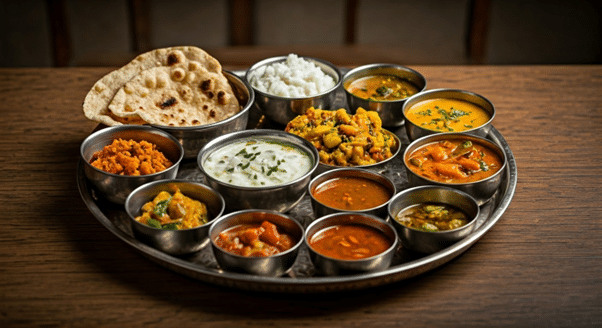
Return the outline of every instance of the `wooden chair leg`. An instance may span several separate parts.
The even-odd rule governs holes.
[[[468,17],[467,43],[467,51],[468,61],[473,64],[484,64],[486,61],[486,44],[489,25],[490,7],[490,0],[471,0]]]
[[[54,66],[59,67],[64,67],[69,65],[71,54],[71,48],[69,27],[65,0],[46,0],[50,24],[51,42]]]
[[[128,0],[129,14],[130,18],[131,40],[131,50],[137,53],[149,51],[153,48],[151,38],[150,9],[150,2],[142,0]]]
[[[254,44],[254,1],[252,0],[229,0],[230,24],[230,45],[235,46],[249,46]]]
[[[358,0],[346,0],[346,9],[345,32],[345,44],[350,45],[355,44],[356,40],[356,24],[357,16]]]

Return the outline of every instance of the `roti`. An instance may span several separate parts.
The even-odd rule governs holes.
[[[148,123],[137,115],[133,114],[122,117],[116,115],[110,111],[109,105],[116,94],[126,83],[143,71],[156,67],[177,67],[188,70],[202,67],[208,72],[218,74],[223,77],[221,64],[214,58],[200,48],[189,46],[175,47],[156,49],[140,55],[126,65],[106,75],[96,82],[85,98],[83,106],[84,115],[91,120],[111,126],[123,124],[141,124]]]
[[[169,126],[193,126],[214,123],[236,114],[239,110],[239,104],[228,83],[221,73],[211,72],[202,67],[197,66],[184,68],[180,67],[169,67],[161,66],[142,71],[118,90],[109,106],[110,112],[119,117],[135,120],[140,119],[151,124]]]

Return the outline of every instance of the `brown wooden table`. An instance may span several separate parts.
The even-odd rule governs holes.
[[[311,295],[252,293],[215,286],[183,276],[154,264],[105,229],[88,210],[79,195],[76,184],[76,169],[80,143],[98,124],[83,117],[81,106],[84,96],[95,82],[112,68],[50,68],[0,69],[0,195],[2,219],[0,231],[0,326],[184,326],[207,327],[242,326],[350,326],[355,327],[390,326],[602,326],[602,66],[412,66],[428,79],[428,88],[450,87],[469,90],[486,96],[495,104],[497,112],[494,125],[505,137],[516,158],[518,169],[518,183],[515,196],[506,212],[494,227],[466,253],[447,264],[420,276],[381,287],[353,292]]]

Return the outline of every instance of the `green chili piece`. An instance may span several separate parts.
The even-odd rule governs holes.
[[[157,229],[161,229],[161,225],[159,221],[155,219],[148,219],[146,223],[149,226]]]
[[[178,230],[178,224],[176,223],[170,223],[163,225],[161,228],[164,230]]]

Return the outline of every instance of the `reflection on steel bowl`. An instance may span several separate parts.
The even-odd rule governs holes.
[[[379,173],[357,168],[342,168],[325,172],[312,179],[308,187],[314,214],[316,218],[339,212],[351,212],[369,214],[384,218],[387,218],[387,206],[390,199],[397,192],[394,183],[387,177]]]
[[[304,60],[309,61],[319,68],[323,72],[334,80],[334,86],[326,91],[322,91],[317,94],[308,96],[279,96],[262,91],[255,87],[253,87],[255,94],[255,102],[257,106],[268,118],[281,125],[285,125],[298,115],[304,114],[307,109],[311,107],[331,110],[336,99],[336,91],[341,86],[342,75],[339,69],[333,64],[323,60],[309,57],[302,57]],[[266,59],[256,63],[248,69],[245,77],[248,82],[259,77],[254,76],[267,66],[287,62],[287,56],[279,56]]]
[[[212,249],[216,259],[221,268],[225,270],[243,272],[264,276],[279,276],[284,274],[291,268],[295,261],[300,247],[303,243],[303,228],[297,221],[283,214],[274,211],[258,210],[243,210],[225,215],[214,222],[209,231]],[[241,248],[248,248],[249,256],[243,255],[244,249],[240,254],[225,249],[223,239],[228,239],[228,232],[245,226],[245,236],[241,235],[238,242],[249,245],[240,245]],[[271,234],[262,235],[262,227],[275,227],[276,231]],[[251,254],[263,252],[258,249],[281,248],[277,251],[273,250],[259,256]],[[258,230],[252,227],[260,227]]]
[[[424,136],[442,133],[456,133],[461,132],[483,137],[487,137],[491,128],[495,113],[495,107],[489,100],[482,96],[468,91],[452,89],[435,89],[422,92],[407,99],[403,107],[402,112],[406,121],[406,130],[409,140],[412,141]],[[482,112],[481,117],[473,117],[478,112]],[[416,110],[416,114],[410,116],[409,112]]]
[[[318,219],[309,225],[305,233],[305,241],[308,246],[311,260],[318,272],[324,275],[338,275],[379,271],[389,267],[398,245],[398,239],[397,234],[393,226],[382,219],[371,215],[345,212],[328,215]],[[356,234],[357,230],[360,230],[360,234]],[[364,238],[366,234],[371,238]]]
[[[125,203],[125,209],[130,219],[133,233],[136,238],[157,249],[172,255],[181,255],[198,251],[205,245],[211,223],[222,215],[225,209],[225,201],[219,193],[205,185],[197,182],[177,179],[167,179],[149,183],[139,187],[130,194]],[[143,206],[154,199],[161,192],[173,193],[176,189],[188,197],[201,202],[206,205],[208,223],[193,228],[172,230],[167,230],[150,226],[136,220],[142,213]]]
[[[199,153],[197,159],[197,165],[205,176],[209,185],[220,192],[226,200],[228,210],[253,209],[267,209],[285,212],[300,202],[305,193],[313,172],[317,168],[318,158],[317,150],[307,141],[297,136],[278,130],[263,130],[259,129],[235,132],[216,138],[207,144]]]
[[[484,204],[493,196],[500,186],[507,160],[504,152],[498,145],[487,139],[463,133],[455,134],[441,134],[425,136],[411,143],[406,149],[403,155],[403,163],[406,169],[410,186],[429,185],[447,186],[467,193],[475,198],[480,205]]]
[[[177,138],[184,148],[185,158],[195,158],[202,147],[211,140],[227,133],[246,129],[249,116],[249,111],[254,102],[255,96],[254,92],[246,80],[241,78],[232,72],[223,71],[224,76],[227,78],[241,106],[240,112],[228,118],[218,122],[199,126],[176,127],[157,125],[153,126],[165,131]]]
[[[82,142],[80,149],[80,155],[81,159],[84,163],[84,169],[85,175],[99,193],[102,196],[112,202],[123,204],[131,191],[144,184],[155,180],[175,178],[184,153],[182,146],[174,137],[167,133],[149,126],[131,125],[120,125],[105,128],[93,133]],[[93,166],[90,162],[94,153],[100,151],[106,146],[112,143],[115,139],[132,140],[137,142],[146,141],[157,146],[157,150],[163,153],[174,165],[162,171],[150,174],[134,176],[114,174],[99,169]]]
[[[394,64],[376,64],[364,65],[353,69],[346,73],[343,78],[343,86],[345,90],[350,111],[354,113],[359,107],[378,112],[382,120],[383,127],[397,127],[404,124],[404,119],[402,108],[408,97],[423,91],[426,87],[426,80],[421,74],[416,71],[406,67]],[[380,79],[378,88],[375,88],[375,96],[366,93],[370,90],[362,86],[366,91],[361,94],[353,91],[359,80],[365,80],[371,77],[385,77],[385,80]],[[400,93],[396,97],[395,93]]]
[[[400,192],[392,198],[389,204],[388,209],[389,216],[393,225],[397,231],[403,246],[404,247],[422,253],[434,253],[443,249],[471,234],[474,229],[478,217],[480,212],[479,206],[474,198],[467,194],[458,190],[447,187],[429,185],[410,188]],[[430,231],[423,229],[418,229],[409,227],[398,220],[399,214],[409,207],[424,203],[429,203],[448,204],[463,211],[468,216],[468,223],[454,229],[443,231]]]

